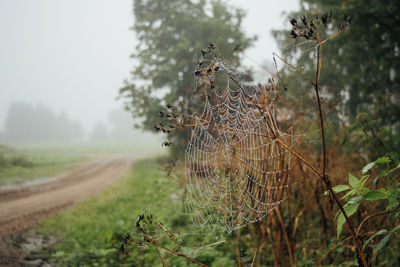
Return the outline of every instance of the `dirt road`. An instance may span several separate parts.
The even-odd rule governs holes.
[[[69,172],[58,176],[54,181],[43,184],[5,191],[0,189],[0,240],[10,236],[14,236],[41,219],[55,214],[59,211],[102,191],[120,176],[124,172],[128,170],[134,158],[134,156],[120,155],[110,158],[104,159],[91,163]]]

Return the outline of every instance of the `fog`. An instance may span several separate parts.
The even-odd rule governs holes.
[[[54,121],[65,120],[77,129],[70,139],[98,139],[125,136],[123,132],[132,131],[134,122],[129,118],[129,114],[123,114],[121,102],[116,100],[118,90],[128,77],[134,63],[129,57],[135,47],[135,35],[129,28],[133,25],[132,0],[87,0],[83,1],[75,0],[62,1],[58,0],[2,0],[0,4],[0,32],[1,36],[0,51],[0,132],[6,132],[6,124],[12,105],[23,106],[29,110],[44,109]],[[285,27],[282,12],[298,8],[298,0],[281,0],[277,6],[272,3],[276,1],[258,0],[230,0],[229,4],[244,8],[247,12],[244,22],[244,29],[250,35],[258,34],[259,38],[255,45],[246,52],[243,59],[246,65],[257,69],[264,60],[271,59],[272,51],[279,51],[271,35],[270,30]],[[23,124],[29,121],[29,116],[22,113],[19,117]],[[112,125],[112,114],[118,117],[119,124]]]

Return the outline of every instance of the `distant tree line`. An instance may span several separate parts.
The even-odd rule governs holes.
[[[65,112],[57,113],[47,106],[42,104],[36,105],[29,103],[18,102],[20,103],[12,103],[9,107],[6,117],[3,132],[0,131],[0,142],[56,142],[75,141],[87,139],[94,141],[136,141],[151,140],[156,141],[155,137],[148,133],[146,134],[134,129],[134,121],[130,114],[122,109],[116,109],[109,111],[106,122],[97,121],[89,133],[86,134],[79,121],[70,119]]]
[[[64,112],[58,114],[48,107],[42,104],[36,105],[20,102],[22,103],[12,103],[10,106],[6,117],[4,133],[0,134],[1,141],[10,142],[32,142],[55,141],[68,141],[82,139],[84,132],[81,125],[78,121],[71,120]]]

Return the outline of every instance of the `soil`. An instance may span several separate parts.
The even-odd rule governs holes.
[[[41,259],[32,259],[28,257],[32,251],[40,249],[44,246],[51,244],[54,240],[44,240],[44,237],[36,235],[32,229],[27,229],[40,220],[54,215],[58,212],[67,208],[93,195],[100,193],[125,172],[129,169],[132,163],[139,156],[135,155],[119,155],[113,157],[96,161],[85,165],[76,169],[60,175],[50,182],[8,190],[0,190],[0,266],[50,266],[46,262]]]

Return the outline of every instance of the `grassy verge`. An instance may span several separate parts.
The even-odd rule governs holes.
[[[138,215],[144,212],[153,214],[155,220],[160,221],[172,232],[180,232],[179,243],[189,252],[196,252],[191,255],[199,261],[211,266],[234,266],[230,252],[223,244],[215,247],[203,247],[216,241],[214,236],[210,235],[206,236],[199,234],[198,230],[193,227],[189,218],[185,215],[182,200],[185,191],[178,185],[178,181],[165,175],[160,169],[160,165],[156,159],[138,161],[134,165],[132,170],[101,194],[86,201],[65,212],[42,222],[39,227],[39,231],[47,235],[57,236],[61,241],[47,254],[60,266],[162,266],[158,255],[154,248],[142,248],[134,244],[127,249],[128,255],[120,254],[118,250],[125,235],[128,231],[132,235]],[[170,266],[187,266],[187,261],[182,258],[161,253],[166,261]],[[163,240],[166,246],[173,248],[173,244],[169,244],[167,240]]]
[[[136,143],[96,142],[82,142],[78,143],[55,143],[23,144],[0,145],[0,186],[6,184],[18,184],[33,180],[47,178],[61,173],[98,158],[115,153],[122,153],[126,152],[133,153],[136,151],[150,151],[155,153],[159,151],[159,144]]]

